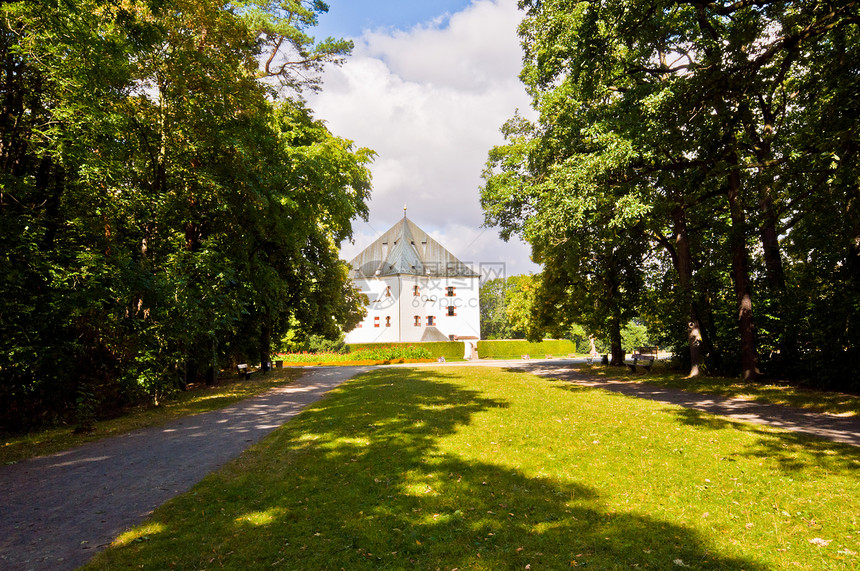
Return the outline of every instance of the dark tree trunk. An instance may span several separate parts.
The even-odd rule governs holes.
[[[683,208],[679,208],[673,213],[674,217],[675,251],[677,255],[673,257],[676,263],[676,269],[678,273],[680,294],[687,312],[688,319],[687,324],[687,335],[690,357],[690,378],[699,376],[702,359],[702,330],[696,307],[693,301],[692,282],[692,258],[686,222],[686,216]]]
[[[760,230],[760,238],[763,250],[766,277],[770,293],[775,301],[775,312],[778,319],[777,329],[778,333],[779,360],[783,368],[788,370],[793,369],[798,357],[797,339],[791,329],[786,309],[787,289],[783,264],[781,257],[777,226],[777,217],[772,195],[772,189],[767,188],[760,201],[760,208],[764,218],[764,222]]]
[[[616,366],[623,367],[625,355],[622,345],[621,328],[621,319],[614,317],[609,320],[609,327],[611,354],[610,366]]]
[[[268,365],[270,361],[271,349],[271,316],[267,311],[262,318],[260,344],[260,358],[261,370],[264,372],[268,371]]]
[[[735,166],[729,174],[727,194],[732,225],[730,239],[732,255],[732,274],[738,308],[738,320],[740,339],[741,360],[742,376],[744,380],[753,380],[758,377],[757,358],[755,343],[753,312],[747,257],[745,223],[743,207],[740,198],[740,186],[741,182],[739,169]]]

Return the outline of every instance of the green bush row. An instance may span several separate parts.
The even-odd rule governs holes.
[[[558,356],[567,356],[576,352],[576,346],[574,342],[564,339],[559,340],[545,340],[538,342],[531,342],[524,340],[489,340],[479,341],[477,347],[479,358],[500,358],[504,359],[519,358],[523,355],[527,354],[534,358],[543,357],[547,355]]]
[[[378,361],[391,361],[401,359],[430,359],[434,356],[429,350],[417,344],[405,344],[398,346],[363,347],[348,353],[343,353],[327,351],[291,353],[280,355],[277,359],[290,363],[343,362],[367,360]]]
[[[349,350],[351,355],[357,351],[372,350],[391,348],[396,348],[417,347],[425,350],[430,353],[430,358],[438,359],[440,357],[444,357],[446,361],[459,360],[463,360],[465,348],[463,342],[428,342],[424,343],[375,343],[353,344],[348,345]]]

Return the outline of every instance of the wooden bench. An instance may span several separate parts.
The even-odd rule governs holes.
[[[637,365],[643,368],[649,373],[658,354],[658,346],[644,346],[639,348],[630,356],[634,363],[625,363],[631,370],[634,374],[636,371]]]
[[[254,371],[250,370],[249,366],[246,364],[238,364],[237,369],[238,375],[244,377],[244,379],[249,380]]]

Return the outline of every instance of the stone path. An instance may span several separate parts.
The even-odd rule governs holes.
[[[161,427],[145,429],[91,443],[78,448],[0,468],[0,570],[50,570],[73,569],[87,562],[93,554],[130,527],[141,522],[159,505],[189,489],[207,474],[228,462],[334,387],[368,367],[329,367],[309,370],[296,382],[220,410],[183,418]]]

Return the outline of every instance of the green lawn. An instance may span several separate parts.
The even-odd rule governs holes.
[[[91,563],[91,568],[196,569],[556,569],[580,566],[596,569],[857,569],[860,565],[860,450],[757,426],[738,424],[705,414],[519,373],[486,368],[433,368],[378,369],[347,383],[186,494],[159,508],[148,522],[125,534]]]
[[[23,434],[0,433],[0,463],[7,464],[37,456],[51,454],[90,442],[151,426],[159,426],[177,418],[210,411],[225,407],[278,386],[292,381],[302,375],[302,371],[297,369],[274,369],[264,374],[253,374],[250,380],[245,380],[233,373],[219,378],[214,386],[194,385],[188,390],[176,394],[159,406],[140,406],[129,409],[120,417],[96,422],[93,431],[82,434],[76,433],[72,424]]]

